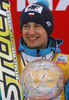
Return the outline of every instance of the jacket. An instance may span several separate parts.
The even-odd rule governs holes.
[[[19,76],[20,76],[23,69],[27,64],[28,63],[34,60],[39,59],[48,59],[52,60],[58,64],[62,70],[64,74],[65,78],[65,83],[66,81],[65,86],[61,94],[56,100],[69,100],[68,94],[69,96],[69,89],[68,91],[69,86],[68,88],[69,84],[69,60],[68,62],[69,58],[69,55],[64,55],[66,54],[61,53],[61,51],[59,47],[62,43],[63,41],[62,40],[54,39],[51,37],[50,38],[49,46],[48,47],[46,50],[39,51],[42,52],[46,52],[46,53],[43,54],[45,55],[40,55],[40,57],[37,57],[37,52],[33,54],[35,55],[32,56],[30,55],[31,53],[30,54],[31,50],[29,50],[29,49],[24,46],[26,45],[23,46],[22,42],[23,44],[22,36],[20,40],[19,51],[20,53],[18,55],[18,59],[19,69],[18,67],[19,72]],[[34,49],[33,51],[32,49],[32,53],[36,51]],[[49,52],[47,54],[47,50],[48,49]],[[27,53],[26,50],[25,49],[27,49]],[[51,49],[50,47],[51,45]]]

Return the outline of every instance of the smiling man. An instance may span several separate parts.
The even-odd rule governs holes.
[[[43,4],[43,0],[38,0],[37,3],[34,3],[29,5],[23,9],[20,15],[20,19],[19,20],[20,24],[20,28],[22,33],[21,39],[20,37],[19,47],[18,51],[19,51],[18,57],[19,69],[19,74],[20,76],[23,69],[27,64],[28,63],[38,59],[47,59],[52,60],[57,63],[58,63],[58,64],[61,68],[64,73],[65,77],[66,84],[65,85],[65,93],[63,89],[63,91],[59,97],[57,97],[59,98],[54,100],[65,100],[65,98],[67,98],[68,98],[69,92],[67,89],[68,84],[69,86],[69,81],[67,81],[69,77],[69,66],[68,68],[69,64],[68,59],[69,59],[69,55],[64,55],[66,54],[61,53],[61,51],[59,47],[63,42],[62,40],[58,39],[54,39],[54,38],[50,36],[53,31],[54,25],[53,17],[52,13],[48,7],[48,2],[46,1],[45,0]],[[67,99],[66,99],[67,100],[69,99]]]
[[[25,42],[27,47],[32,49],[36,48],[39,49],[43,49],[47,48],[47,44],[48,38],[46,30],[45,30],[41,24],[38,24],[33,22],[29,22],[25,24],[24,24],[22,28],[23,38]]]

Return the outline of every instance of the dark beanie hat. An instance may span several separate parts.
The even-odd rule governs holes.
[[[22,31],[22,26],[28,22],[34,22],[42,25],[43,27],[46,31],[48,35],[49,36],[53,31],[54,22],[53,21],[53,17],[52,13],[49,8],[42,4],[38,3],[34,3],[29,5],[23,9],[20,15],[20,20],[19,18],[21,33]]]

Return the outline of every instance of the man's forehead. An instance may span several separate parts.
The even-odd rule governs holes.
[[[23,25],[28,24],[32,24],[35,25],[40,23],[35,22],[27,22]],[[42,24],[40,24],[40,25],[41,25]]]

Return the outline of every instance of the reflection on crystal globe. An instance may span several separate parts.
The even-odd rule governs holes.
[[[37,97],[37,99],[42,98],[51,99],[57,97],[62,91],[64,86],[65,80],[64,75],[62,71],[58,65],[54,62],[49,60],[39,59],[41,60],[37,60],[32,62],[28,64],[27,65],[25,69],[23,71],[20,78],[20,82],[22,89],[23,93],[29,98],[33,98]]]

